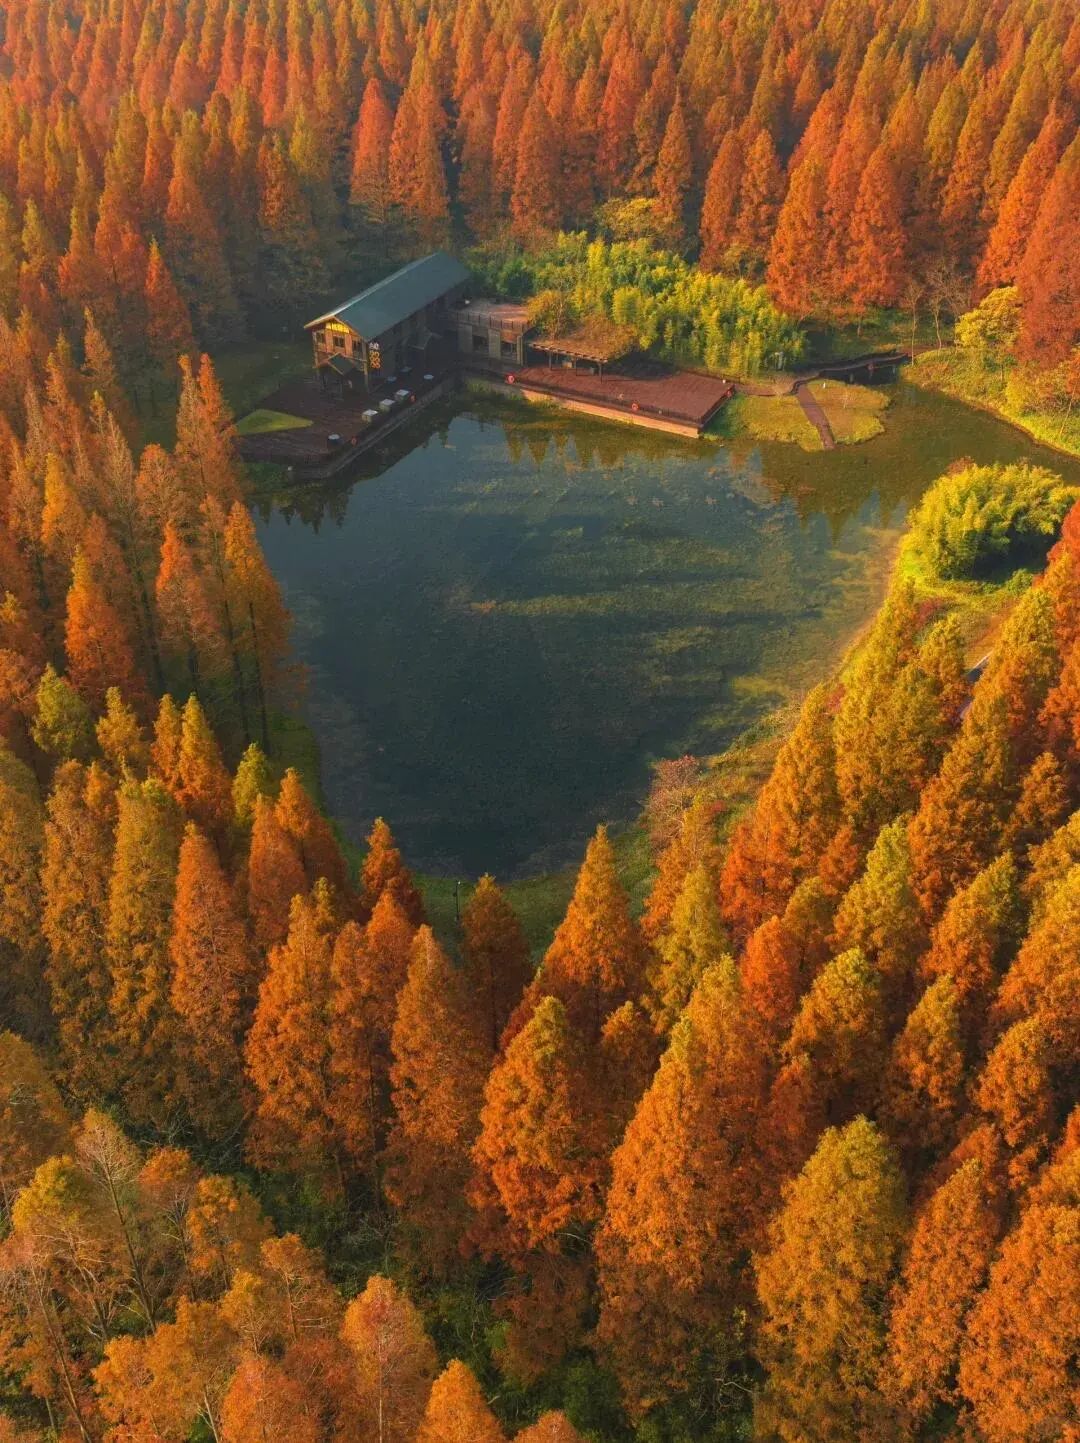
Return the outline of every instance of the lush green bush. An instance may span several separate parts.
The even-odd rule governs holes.
[[[972,360],[985,367],[995,360],[1010,355],[1018,337],[1021,323],[1022,303],[1017,287],[999,287],[989,293],[977,307],[958,318],[955,331],[956,345]]]
[[[1028,552],[1043,538],[1051,538],[1080,492],[1046,469],[1022,464],[1003,466],[971,466],[940,478],[927,492],[914,515],[907,546],[934,575],[946,579],[966,579],[975,577],[1012,555]]]
[[[633,327],[639,346],[723,373],[750,375],[778,363],[789,364],[802,352],[803,337],[798,325],[774,306],[764,288],[740,279],[705,273],[676,254],[656,248],[648,239],[590,242],[584,233],[560,234],[551,246],[534,254],[482,253],[472,261],[483,286],[499,295],[519,298],[550,290],[565,294],[570,311],[581,318],[600,314],[619,324]]]

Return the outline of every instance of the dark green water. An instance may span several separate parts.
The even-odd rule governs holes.
[[[894,390],[885,435],[863,445],[809,456],[793,446],[697,444],[528,405],[463,395],[455,407],[427,417],[347,484],[299,492],[258,517],[262,544],[293,611],[294,651],[310,672],[306,711],[319,743],[328,806],[357,841],[379,813],[389,820],[412,864],[427,871],[470,876],[490,868],[504,879],[576,859],[597,820],[626,821],[639,811],[656,758],[719,751],[761,715],[823,676],[880,598],[906,509],[952,461],[1036,459],[1080,480],[1080,470],[985,415],[902,385]]]

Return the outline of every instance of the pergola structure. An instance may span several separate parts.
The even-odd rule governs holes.
[[[622,358],[634,350],[635,334],[631,327],[620,325],[601,316],[587,321],[576,330],[562,336],[532,338],[529,343],[532,348],[547,353],[549,366],[558,357],[566,357],[574,366],[579,360],[596,364],[602,379],[604,366]]]

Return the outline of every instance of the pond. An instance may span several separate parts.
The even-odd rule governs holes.
[[[388,441],[349,481],[281,496],[258,514],[261,541],[293,613],[293,647],[309,675],[304,709],[319,743],[326,804],[357,842],[378,814],[387,817],[412,865],[426,872],[473,877],[488,869],[507,879],[574,861],[599,819],[622,824],[639,812],[657,758],[719,752],[757,719],[823,677],[880,599],[907,508],[952,461],[1033,458],[1080,480],[1080,469],[984,414],[904,384],[894,387],[884,435],[862,445],[811,455],[787,445],[695,443],[520,402],[464,393]]]

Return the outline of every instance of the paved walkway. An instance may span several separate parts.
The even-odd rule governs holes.
[[[824,450],[835,449],[837,443],[826,414],[805,382],[798,382],[794,392],[807,418],[816,429],[821,439]]]

